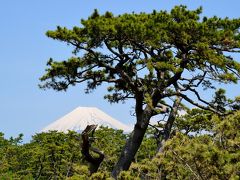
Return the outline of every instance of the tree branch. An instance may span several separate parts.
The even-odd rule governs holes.
[[[89,136],[90,132],[91,134],[92,132],[92,137],[94,133],[97,127],[97,125],[88,125],[82,133],[82,142],[83,140],[82,147],[82,154],[86,160],[90,163],[91,167],[90,168],[90,173],[98,172],[97,171],[100,165],[104,158],[104,154],[99,150],[91,147],[91,142]],[[98,157],[94,157],[90,154],[90,150],[94,152],[100,156]]]

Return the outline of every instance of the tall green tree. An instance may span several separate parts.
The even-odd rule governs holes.
[[[240,68],[240,64],[231,57],[228,52],[237,53],[240,51],[240,36],[239,31],[240,23],[240,19],[233,19],[213,17],[209,18],[200,18],[201,8],[194,10],[189,10],[184,6],[177,6],[169,12],[163,11],[154,11],[149,14],[144,13],[136,14],[134,13],[115,16],[111,13],[107,12],[103,15],[99,15],[97,10],[86,20],[81,20],[81,26],[70,29],[60,26],[54,31],[48,31],[47,36],[53,39],[65,42],[73,47],[73,57],[62,61],[56,61],[51,58],[47,64],[46,74],[41,77],[41,88],[52,88],[58,91],[67,90],[69,86],[73,86],[80,83],[86,86],[86,93],[90,92],[103,84],[108,84],[108,93],[104,97],[112,103],[116,103],[133,98],[135,102],[136,123],[133,130],[126,143],[112,173],[113,177],[117,177],[120,171],[128,169],[135,155],[139,148],[152,116],[171,112],[163,132],[165,139],[168,139],[176,114],[179,103],[179,101],[186,101],[199,108],[212,111],[219,114],[223,114],[222,108],[218,108],[210,102],[203,98],[199,92],[200,88],[207,89],[215,88],[215,82],[226,83],[236,83],[239,78]],[[190,98],[188,94],[192,95]]]

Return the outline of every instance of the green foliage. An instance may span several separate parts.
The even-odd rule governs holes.
[[[98,173],[94,173],[90,178],[90,180],[113,180],[113,178],[111,178],[110,172],[96,172]]]
[[[176,122],[175,127],[176,135],[166,142],[163,152],[156,155],[156,141],[154,138],[154,129],[150,128],[145,136],[142,144],[128,172],[124,171],[119,174],[118,179],[178,179],[240,179],[240,113],[239,111],[225,117],[220,117],[209,112],[197,109],[187,110],[187,114],[179,118]],[[89,165],[82,159],[80,146],[81,142],[80,134],[74,132],[62,133],[53,131],[48,133],[41,133],[34,136],[30,143],[25,144],[21,144],[21,136],[14,139],[12,138],[8,140],[4,138],[2,132],[0,138],[0,179],[67,179],[71,180],[80,179],[111,179],[110,173],[120,153],[120,151],[128,135],[124,134],[121,130],[114,130],[109,128],[101,127],[96,132],[95,141],[93,146],[103,151],[106,157],[98,172],[90,176],[89,171]],[[189,122],[192,135],[185,133],[186,126],[188,127]],[[203,130],[211,132],[210,134],[198,133]]]
[[[132,176],[132,174],[128,171],[123,171],[119,174],[118,179],[121,180],[140,180],[140,178]]]
[[[83,158],[81,154],[81,135],[70,130],[67,134],[59,132],[53,131],[47,133],[40,133],[33,136],[31,142],[23,145],[20,144],[22,135],[16,138],[5,139],[2,133],[0,135],[0,177],[6,178],[5,177],[14,179],[19,177],[23,178],[31,177],[35,179],[55,179],[53,178],[62,179],[86,179],[90,176],[88,164]],[[92,146],[96,147],[104,152],[105,158],[100,168],[100,172],[92,176],[93,179],[110,177],[109,173],[112,169],[119,155],[128,135],[124,134],[122,130],[116,130],[104,127],[100,127],[95,133],[95,140]]]
[[[144,138],[138,152],[137,153],[135,157],[135,162],[138,162],[150,160],[153,156],[154,157],[157,151],[157,145],[156,140],[154,136],[154,129],[150,127],[149,127],[146,133],[145,134]]]
[[[238,30],[240,26],[240,19],[234,19],[213,17],[209,18],[205,17],[201,19],[202,7],[195,10],[188,10],[186,6],[176,6],[170,12],[154,10],[152,13],[126,14],[115,16],[110,12],[101,15],[95,10],[91,16],[85,20],[81,20],[81,26],[70,29],[58,26],[55,31],[49,31],[45,34],[50,38],[65,42],[73,47],[73,52],[74,56],[66,60],[60,62],[50,59],[47,65],[46,74],[39,79],[44,83],[39,87],[44,88],[52,88],[56,90],[66,90],[71,85],[75,85],[78,83],[87,82],[86,92],[90,92],[100,85],[105,82],[109,83],[108,92],[110,93],[104,96],[111,102],[125,101],[129,98],[136,98],[136,94],[142,93],[142,98],[145,98],[145,103],[155,108],[156,104],[152,104],[153,101],[160,101],[167,97],[175,96],[177,91],[186,92],[186,93],[199,86],[206,88],[214,88],[213,81],[218,81],[222,83],[236,83],[239,78],[240,66],[239,62],[235,61],[227,52],[239,52],[240,44],[240,36]],[[156,100],[156,97],[152,97],[155,91],[159,93],[166,92],[163,97]],[[197,105],[184,95],[179,95],[192,104]]]
[[[0,133],[0,175],[5,173],[10,174],[11,174],[12,177],[18,177],[18,175],[14,173],[21,167],[19,160],[19,158],[23,150],[21,143],[20,145],[22,138],[23,135],[21,134],[16,138],[12,138],[12,137],[8,140],[4,139],[4,134],[2,133]]]
[[[93,147],[98,147],[105,155],[104,161],[103,161],[101,167],[100,165],[100,170],[107,171],[111,171],[119,156],[121,152],[121,150],[125,143],[128,135],[127,134],[123,134],[123,131],[121,130],[115,130],[110,128],[104,127],[100,127],[100,129],[96,131],[95,136],[96,139],[94,143],[93,142]]]
[[[211,133],[213,126],[214,128],[215,123],[211,118],[213,114],[213,113],[208,111],[202,110],[198,108],[193,108],[195,109],[188,109],[186,114],[178,117],[174,123],[174,127],[175,129],[184,133],[187,135],[188,135],[191,133],[197,134],[206,133]]]
[[[4,140],[4,146],[0,148],[0,151],[4,151],[2,160],[0,163],[1,171],[0,169],[0,174],[8,173],[13,172],[22,177],[30,175],[34,178],[38,179],[57,178],[61,178],[71,176],[75,170],[73,166],[81,161],[81,154],[79,153],[80,145],[79,136],[80,135],[74,132],[70,132],[67,134],[61,133],[54,132],[42,133],[35,135],[30,143],[22,145],[18,145],[15,141],[19,141],[19,138],[7,140]]]
[[[79,163],[81,158],[81,154],[79,152],[80,142],[76,141],[80,139],[80,135],[74,132],[70,132],[67,134],[61,133],[54,132],[47,133],[42,133],[34,136],[32,141],[29,145],[34,147],[30,147],[30,153],[36,158],[32,158],[32,164],[37,164],[37,166],[31,166],[33,172],[35,172],[34,177],[42,177],[40,178],[48,177],[61,178],[70,176],[74,169],[74,165]]]
[[[239,132],[240,124],[240,113],[239,111],[224,118],[215,115],[210,117],[215,124],[215,125],[211,130],[213,134],[211,135],[204,134],[196,136],[188,136],[180,132],[179,132],[170,140],[165,145],[163,153],[159,153],[156,157],[149,161],[132,165],[128,174],[131,174],[131,177],[141,177],[144,179],[150,178],[151,179],[219,179],[240,179],[240,130]]]

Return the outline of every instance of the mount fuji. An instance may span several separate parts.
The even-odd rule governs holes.
[[[54,130],[67,133],[69,129],[70,130],[71,130],[79,132],[83,131],[86,127],[88,125],[94,124],[100,126],[109,127],[115,129],[120,129],[124,131],[126,133],[131,132],[132,128],[132,127],[126,125],[113,118],[102,111],[95,107],[78,107],[72,111],[61,118],[55,121],[43,129],[42,132],[46,132],[49,131]]]

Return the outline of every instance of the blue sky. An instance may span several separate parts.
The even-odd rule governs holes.
[[[222,17],[227,16],[231,18],[240,16],[239,8],[240,4],[239,0],[223,0],[219,1],[207,0],[203,1],[197,0],[179,1],[181,0],[127,0],[83,1],[78,0],[62,1],[53,0],[49,1],[45,0],[37,1],[27,0],[17,1],[9,0],[1,2],[0,11],[0,65],[1,69],[0,74],[1,79],[0,86],[0,132],[5,133],[6,137],[12,136],[16,136],[20,133],[24,134],[24,140],[28,141],[32,135],[50,123],[79,106],[96,106],[117,119],[126,123],[133,123],[134,118],[130,116],[130,111],[134,103],[116,104],[111,105],[103,99],[104,92],[104,88],[99,88],[93,93],[88,95],[84,94],[84,87],[79,86],[71,88],[66,92],[56,92],[52,90],[43,91],[38,88],[39,78],[43,75],[47,60],[51,57],[55,59],[64,59],[71,56],[71,48],[62,43],[48,39],[45,35],[46,30],[54,30],[57,25],[69,27],[80,25],[80,19],[86,18],[92,13],[94,9],[98,9],[101,14],[108,10],[116,14],[136,12],[152,12],[153,9],[160,10],[169,10],[176,5],[182,4],[187,5],[191,10],[203,5],[203,15],[210,16],[216,15]],[[230,96],[236,95],[240,88],[237,86],[231,86]]]

